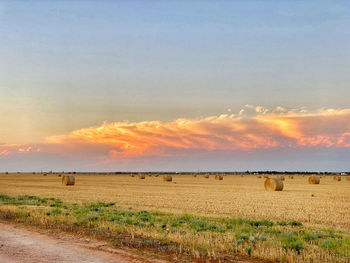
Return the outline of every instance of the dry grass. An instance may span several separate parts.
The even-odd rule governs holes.
[[[253,220],[241,218],[223,217],[204,217],[188,214],[175,214],[118,207],[114,202],[103,202],[87,203],[82,205],[67,203],[55,198],[42,198],[35,196],[9,196],[0,194],[0,218],[37,226],[47,229],[53,228],[74,233],[80,236],[90,235],[111,241],[118,246],[122,245],[140,249],[144,248],[171,253],[185,255],[192,262],[237,262],[237,255],[251,256],[269,260],[273,262],[300,263],[347,263],[350,256],[350,231],[335,231],[331,229],[322,227],[308,227],[297,221],[289,221]],[[266,262],[254,259],[243,262]],[[229,254],[234,257],[228,258]]]
[[[272,220],[298,220],[307,225],[316,225],[330,226],[338,228],[350,228],[350,222],[350,194],[350,184],[348,180],[336,181],[330,176],[321,179],[320,185],[313,185],[308,183],[308,177],[294,176],[294,180],[285,180],[283,192],[266,192],[264,188],[264,182],[251,175],[230,175],[226,176],[224,181],[218,181],[212,177],[206,180],[199,180],[190,175],[172,175],[178,184],[164,184],[162,178],[148,177],[144,180],[139,180],[128,175],[76,175],[77,182],[74,187],[65,187],[61,185],[61,180],[55,175],[48,174],[45,178],[39,174],[0,174],[0,193],[15,195],[24,194],[59,198],[67,202],[75,202],[79,203],[96,201],[115,202],[120,206],[180,213],[193,213],[203,215],[213,215],[242,217],[256,219],[268,218]]]
[[[278,178],[282,181],[286,180],[285,179],[285,176],[284,175],[280,175],[276,178]]]

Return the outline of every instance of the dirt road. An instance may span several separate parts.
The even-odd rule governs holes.
[[[0,263],[41,263],[46,262],[73,263],[106,263],[149,263],[151,262],[166,263],[166,261],[153,259],[149,260],[139,257],[122,250],[110,248],[105,242],[91,239],[77,237],[63,233],[52,235],[54,234],[41,233],[21,227],[0,222]]]

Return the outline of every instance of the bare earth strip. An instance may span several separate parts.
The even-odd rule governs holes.
[[[50,235],[39,233],[32,230],[25,229],[21,227],[0,223],[0,263],[23,263],[21,262],[31,263],[57,262],[64,263],[78,262],[83,263],[101,263],[105,262],[112,263],[148,263],[152,262],[165,263],[168,261],[154,259],[150,260],[140,258],[125,251],[111,248],[104,242],[91,239],[85,239],[76,237],[62,233],[54,237]]]

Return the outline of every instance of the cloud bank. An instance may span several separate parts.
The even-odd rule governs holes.
[[[111,123],[106,122],[97,127],[92,127],[76,130],[66,134],[47,138],[46,144],[57,145],[85,145],[90,147],[103,145],[111,147],[110,155],[121,157],[165,155],[177,154],[187,150],[215,151],[220,150],[248,150],[272,148],[299,148],[320,146],[325,147],[350,147],[350,109],[325,109],[309,112],[304,109],[292,110],[287,110],[281,107],[271,110],[259,106],[255,107],[247,105],[237,114],[226,114],[198,119],[179,119],[169,122],[152,121],[138,122],[130,122],[126,121]]]
[[[63,153],[92,152],[104,154],[107,150],[109,157],[162,156],[169,156],[191,151],[235,151],[239,150],[246,151],[258,149],[279,148],[332,147],[350,147],[350,109],[323,109],[310,112],[304,109],[290,110],[280,107],[272,110],[259,106],[255,107],[247,105],[236,114],[225,114],[198,119],[186,119],[182,118],[169,122],[154,121],[134,122],[127,121],[110,123],[104,122],[101,126],[78,129],[66,134],[48,137],[45,142],[33,145],[21,144],[0,144],[0,156],[15,154],[26,154],[42,152],[55,153]]]
[[[344,158],[350,152],[350,109],[322,109],[309,111],[304,108],[288,110],[282,107],[270,109],[259,106],[246,105],[243,109],[235,114],[225,114],[196,119],[181,118],[168,122],[155,121],[133,122],[126,121],[109,123],[105,122],[99,126],[80,129],[64,134],[49,137],[43,142],[35,144],[0,144],[0,164],[17,168],[20,163],[24,167],[54,167],[70,166],[73,170],[79,164],[82,169],[88,170],[94,167],[117,169],[121,167],[128,171],[138,167],[142,170],[148,167],[170,169],[174,167],[191,167],[214,169],[224,167],[230,170],[233,164],[237,167],[247,167],[256,163],[256,168],[270,169],[270,167],[284,167],[289,166],[296,170],[300,168],[302,164],[306,164],[305,168],[313,167],[317,168],[323,163],[325,168],[330,167],[337,169],[340,165],[347,169],[348,165]],[[282,166],[275,166],[278,162]]]

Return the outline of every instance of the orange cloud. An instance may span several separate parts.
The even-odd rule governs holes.
[[[309,112],[304,109],[290,110],[281,107],[271,110],[260,106],[256,107],[247,105],[237,114],[215,116],[199,119],[179,119],[169,122],[152,121],[138,122],[130,122],[126,121],[111,123],[104,122],[100,127],[92,127],[76,130],[68,134],[60,135],[47,138],[46,143],[52,145],[69,145],[74,148],[74,145],[84,146],[92,149],[96,146],[108,146],[110,156],[138,156],[169,155],[186,150],[212,151],[217,150],[240,150],[261,149],[277,147],[350,147],[350,109],[337,110],[331,109],[324,109],[313,112]]]
[[[328,109],[326,110],[320,110],[312,113],[302,112],[289,112],[286,114],[280,114],[276,115],[272,114],[267,116],[258,116],[259,119],[279,128],[282,134],[286,137],[295,139],[296,146],[314,147],[312,146],[337,147],[349,147],[348,139],[349,141],[350,122],[350,109],[338,110]]]
[[[24,144],[0,144],[0,157],[14,154],[19,153],[27,153],[38,152],[41,150],[37,147]]]

